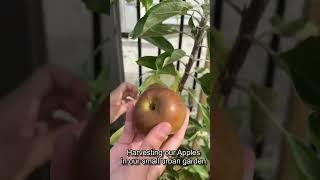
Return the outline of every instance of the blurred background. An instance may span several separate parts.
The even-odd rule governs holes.
[[[41,64],[50,63],[58,64],[67,68],[79,75],[83,75],[84,71],[92,71],[92,76],[96,77],[106,65],[111,81],[108,82],[111,90],[119,84],[124,81],[139,84],[139,79],[147,70],[137,66],[135,62],[139,57],[147,55],[156,55],[160,52],[156,47],[146,42],[128,38],[128,34],[133,28],[138,17],[143,17],[144,10],[134,1],[121,1],[112,7],[110,16],[102,16],[89,12],[79,0],[13,0],[2,2],[0,17],[3,24],[0,29],[1,58],[0,75],[0,95],[4,96],[15,88],[29,76],[31,72]],[[251,81],[260,86],[270,88],[276,94],[273,103],[275,114],[280,117],[289,131],[301,136],[305,135],[305,123],[301,122],[307,117],[308,111],[295,94],[285,73],[274,65],[272,60],[261,47],[253,46],[238,79]],[[258,139],[250,126],[252,118],[245,109],[251,101],[243,94],[234,90],[229,106],[237,110],[236,121],[241,132],[241,138],[244,143],[254,147],[258,158],[256,179],[269,179],[286,180],[291,179],[294,164],[286,147],[282,142],[279,132],[273,128],[261,128],[266,129]],[[271,27],[270,19],[275,16],[280,16],[289,21],[302,17],[309,18],[320,27],[320,2],[316,0],[272,0],[259,26],[258,35]],[[240,18],[235,11],[222,0],[216,0],[215,21],[215,26],[222,32],[226,45],[231,47],[237,34]],[[264,39],[274,51],[283,51],[295,45],[296,40],[283,38],[276,35]],[[184,35],[171,35],[169,39],[176,48],[183,48],[188,53],[192,47],[192,39]],[[170,18],[166,23],[177,25],[182,30],[187,29],[187,17]],[[48,179],[48,164],[33,174],[29,179]],[[234,3],[241,7],[246,4],[248,0],[234,0]],[[105,41],[101,52],[92,53],[98,48],[100,43]],[[206,56],[206,49],[202,48],[199,58]],[[189,85],[197,89],[196,83],[189,79]],[[176,64],[177,68],[184,68]],[[200,62],[197,66],[203,66]]]

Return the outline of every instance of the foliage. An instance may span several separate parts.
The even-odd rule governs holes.
[[[163,21],[171,17],[179,15],[185,15],[193,8],[190,3],[180,0],[165,0],[147,10],[146,14],[138,21],[134,29],[130,34],[132,38],[141,38],[146,40],[165,51],[158,56],[146,56],[138,59],[137,64],[142,66],[151,70],[147,77],[144,80],[139,89],[141,93],[150,85],[154,83],[160,83],[164,84],[181,95],[189,107],[198,107],[198,112],[190,114],[190,121],[184,141],[180,148],[185,150],[196,149],[201,151],[201,157],[196,157],[209,160],[209,156],[210,142],[209,138],[210,120],[209,116],[210,108],[206,101],[200,103],[194,90],[190,89],[183,89],[189,95],[185,96],[180,92],[178,91],[178,87],[181,82],[181,74],[177,71],[175,69],[174,63],[187,56],[185,51],[180,49],[174,49],[172,45],[166,40],[165,36],[174,33],[181,33],[174,27],[169,25],[163,24]],[[178,165],[172,166],[168,166],[160,178],[161,179],[184,179],[188,178],[201,179],[209,179],[209,164],[200,166],[196,165],[182,166]],[[204,93],[208,95],[210,94],[210,78],[211,74],[207,73],[197,79]],[[190,17],[189,24],[193,29],[191,33],[194,38],[199,31],[199,24],[194,23]],[[199,73],[204,73],[208,67],[204,67]],[[173,82],[169,83],[168,78],[174,79]],[[167,79],[162,79],[163,75],[167,77]],[[208,16],[208,14],[203,14],[203,16]]]
[[[300,97],[313,111],[307,121],[310,135],[310,141],[316,148],[312,149],[305,141],[287,131],[280,123],[274,112],[276,103],[274,91],[264,87],[250,84],[244,85],[240,83],[220,82],[219,76],[221,72],[234,73],[230,61],[231,54],[236,51],[225,46],[221,33],[216,29],[212,28],[207,31],[209,52],[209,57],[213,57],[215,63],[210,62],[212,72],[207,72],[208,67],[194,69],[202,75],[196,79],[205,95],[205,100],[199,101],[196,92],[183,86],[187,94],[180,93],[189,107],[198,107],[198,112],[190,114],[190,123],[181,149],[187,149],[196,148],[200,149],[204,158],[210,159],[209,132],[210,127],[209,112],[211,105],[207,103],[210,96],[214,93],[214,97],[227,96],[230,94],[223,94],[219,91],[213,90],[224,90],[224,85],[236,87],[249,95],[250,102],[245,109],[250,115],[251,129],[257,137],[264,136],[264,131],[270,127],[269,123],[278,129],[283,135],[291,150],[301,176],[308,180],[320,179],[320,160],[318,155],[320,151],[320,117],[320,77],[319,73],[320,61],[319,57],[320,43],[319,29],[311,22],[304,18],[299,18],[289,22],[280,17],[273,17],[271,21],[272,29],[260,35],[250,34],[245,35],[252,38],[250,43],[256,43],[265,49],[274,59],[275,63],[287,73]],[[208,16],[208,1],[205,0],[200,9],[183,0],[166,0],[154,5],[152,0],[140,0],[146,10],[146,14],[139,20],[130,34],[132,38],[141,38],[165,51],[158,56],[146,56],[138,59],[137,64],[151,70],[139,88],[141,92],[152,83],[161,82],[177,92],[181,79],[181,74],[175,70],[174,63],[187,55],[183,50],[175,49],[165,36],[170,34],[187,32],[180,32],[175,27],[162,23],[168,18],[180,15],[190,15],[189,12],[193,12],[188,23],[190,36],[194,38],[206,28],[200,27],[200,21],[193,16],[194,12],[200,12],[202,18]],[[160,179],[208,179],[209,166],[198,166],[192,165],[183,167],[179,166],[168,166]],[[226,128],[216,128],[221,132],[214,137],[227,136],[229,132],[233,134],[224,141],[218,138],[218,147],[223,149],[222,159],[217,160],[217,164],[228,165],[228,152],[234,150],[234,153],[239,153],[239,144],[236,131]],[[287,38],[297,40],[298,44],[293,48],[281,53],[276,52],[265,47],[261,37],[275,34]],[[256,9],[251,7],[259,7],[267,5],[266,1],[251,0],[249,6],[242,9],[227,1],[241,16],[241,18],[250,21],[250,14]],[[96,12],[108,12],[109,6],[105,5],[105,0],[83,0],[87,7]],[[226,166],[232,173],[224,172],[220,179],[237,174],[241,174],[241,170],[235,171],[238,167],[242,168],[241,155],[237,154],[238,162],[234,167]],[[91,90],[95,93],[100,92],[100,88],[93,84]],[[247,24],[246,28],[257,27],[252,22],[241,22]],[[194,54],[190,54],[189,61],[192,66]],[[172,83],[162,77],[173,79]],[[246,29],[248,33],[256,30]],[[243,36],[240,29],[238,36]],[[252,18],[255,22],[259,17]],[[223,122],[217,124],[222,126]]]
[[[277,64],[285,70],[290,77],[295,87],[297,92],[301,98],[314,112],[310,115],[308,123],[309,130],[311,137],[311,141],[318,149],[319,145],[319,129],[317,129],[319,120],[318,114],[320,102],[319,83],[320,85],[318,68],[319,66],[319,58],[318,53],[320,45],[320,36],[313,36],[318,33],[311,33],[307,31],[304,31],[305,35],[295,47],[280,54],[271,53],[279,62]],[[286,130],[279,124],[279,119],[272,117],[270,109],[264,104],[263,104],[265,112],[269,114],[270,119],[283,134],[291,150],[299,171],[300,176],[307,180],[314,180],[320,178],[319,170],[320,166],[320,160],[318,156],[319,151],[317,150],[316,152],[301,139],[295,136]],[[285,23],[273,22],[278,33],[283,36],[286,37],[296,38],[297,33],[302,31],[302,29],[310,28],[310,22],[308,23],[303,19],[299,19],[289,23]],[[313,30],[313,32],[318,32],[318,30]]]
[[[320,106],[320,80],[319,71],[318,67],[320,67],[320,59],[318,54],[320,41],[320,36],[316,37],[311,37],[305,40],[300,43],[294,48],[282,54],[281,56],[283,60],[286,65],[288,73],[291,77],[297,91],[302,99],[309,105],[316,110],[319,110]]]
[[[181,0],[166,0],[154,5],[152,0],[140,0],[146,11],[145,15],[139,19],[130,35],[132,39],[141,38],[145,40],[164,51],[158,56],[147,56],[139,58],[136,63],[150,70],[142,77],[138,77],[144,79],[142,84],[139,87],[139,93],[143,92],[149,85],[156,83],[160,83],[165,85],[179,94],[183,97],[186,97],[178,88],[181,83],[181,74],[175,68],[174,63],[188,56],[184,50],[180,49],[174,49],[173,45],[166,39],[166,35],[178,33],[187,33],[185,32],[180,32],[176,27],[162,23],[168,18],[181,15],[186,15],[190,12],[196,11],[201,14],[201,17],[206,17],[203,24],[207,25],[209,14],[207,0],[200,7],[194,7],[188,2]],[[211,91],[210,81],[211,77],[207,65],[200,70],[196,71],[202,76],[196,79],[206,96],[203,96],[204,100],[198,100],[198,96],[194,90],[186,88],[182,90],[187,94],[187,107],[197,107],[197,112],[190,113],[190,121],[184,142],[179,149],[194,149],[202,151],[200,158],[209,160],[209,155],[210,143],[209,139],[210,119],[210,107],[207,103],[206,97],[210,95]],[[166,170],[159,179],[180,179],[182,178],[209,179],[209,163],[206,165],[172,166],[167,166]],[[92,92],[92,103],[94,106],[105,88],[105,74],[103,71],[97,80],[93,81],[89,84]],[[92,0],[82,0],[88,8],[95,12],[105,12],[107,7],[101,3],[106,1]],[[206,27],[200,27],[199,21],[193,23],[193,17],[191,17],[188,24],[192,26],[191,35],[195,39],[198,33],[205,33]],[[115,143],[121,134],[123,129],[121,128],[112,135],[110,143]],[[195,57],[197,52],[193,52],[190,56]],[[188,59],[193,62],[196,61],[192,58]],[[196,44],[193,46],[201,46],[201,44]],[[202,37],[196,41],[202,41]]]

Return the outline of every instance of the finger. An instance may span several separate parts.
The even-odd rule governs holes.
[[[25,174],[30,174],[27,172],[32,172],[35,168],[52,159],[54,150],[54,145],[56,138],[60,135],[62,135],[59,133],[72,133],[76,135],[77,135],[75,130],[74,132],[72,128],[69,128],[72,126],[62,126],[65,128],[61,128],[58,130],[52,131],[48,130],[45,126],[45,124],[38,123],[34,135],[30,140],[25,141],[28,145],[32,144],[32,149],[29,151],[32,152],[28,155],[28,159],[26,159],[25,169],[20,173]]]
[[[133,105],[132,103],[130,107],[126,114],[126,118],[124,128],[124,130],[122,134],[119,139],[118,143],[124,144],[128,144],[131,143],[135,135],[133,124]]]
[[[31,78],[25,83],[24,88],[29,90],[28,92],[32,93],[36,97],[42,98],[47,95],[52,91],[70,95],[78,101],[82,103],[86,102],[89,98],[88,93],[88,89],[86,83],[76,76],[68,71],[58,66],[54,65],[45,65],[35,72]]]
[[[131,97],[135,99],[137,98],[138,90],[136,86],[129,83],[127,83],[127,91],[124,92],[126,93],[124,97],[130,96]]]
[[[69,97],[61,96],[57,95],[53,95],[53,96],[46,97],[43,101],[44,101],[41,105],[39,113],[39,119],[44,120],[49,123],[53,123],[48,121],[49,120],[53,120],[52,117],[52,113],[56,111],[57,110],[62,110],[66,112],[70,113],[70,115],[77,120],[80,121],[84,120],[86,117],[86,106],[82,104],[79,104]]]
[[[128,96],[132,96],[130,97],[135,98],[137,97],[137,93],[138,91],[135,85],[131,84],[127,82],[123,82],[119,87],[118,91],[121,92],[121,96],[123,96],[120,98],[124,99]]]
[[[54,147],[54,151],[52,160],[50,173],[51,179],[56,180],[69,180],[73,178],[74,177],[73,175],[74,171],[75,171],[73,162],[75,162],[75,156],[74,156],[77,145],[77,139],[72,133],[68,133],[61,136],[56,139]]]
[[[123,114],[128,111],[131,106],[136,103],[136,100],[131,100],[128,102],[127,102],[123,100],[122,99],[121,104],[117,113],[115,120],[116,120]]]
[[[185,135],[185,133],[189,123],[189,113],[190,113],[188,108],[187,107],[187,112],[186,117],[182,126],[176,133],[165,142],[161,148],[163,150],[175,150],[181,145]]]
[[[79,104],[72,99],[67,97],[66,97],[59,103],[61,103],[59,108],[68,112],[75,118],[79,121],[83,120],[85,119],[86,109],[86,105],[82,104]]]
[[[148,133],[141,146],[141,150],[146,150],[155,149],[155,150],[159,149],[162,144],[167,138],[171,131],[171,127],[172,128],[170,124],[166,122],[162,122],[156,126]]]
[[[142,144],[145,137],[144,135],[140,134],[136,134],[132,142],[129,147],[129,149],[138,150],[140,150]]]
[[[189,121],[189,110],[187,107],[187,112],[186,117],[182,126],[177,132],[176,134],[175,134],[170,138],[162,145],[161,150],[177,150],[180,145],[182,144]],[[161,165],[156,165],[151,167],[150,170],[150,176],[154,178],[155,179],[159,177],[163,172],[165,169],[165,165]],[[167,158],[169,157],[165,157],[163,158]]]

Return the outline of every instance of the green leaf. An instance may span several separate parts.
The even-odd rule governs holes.
[[[206,126],[207,131],[210,131],[210,109],[208,105],[203,105],[199,106],[199,107],[203,117],[203,122],[205,128]]]
[[[110,144],[113,145],[118,141],[120,137],[123,132],[124,128],[124,126],[119,129],[113,134],[112,135],[110,138]]]
[[[171,55],[171,52],[169,51],[165,51],[167,52],[164,52],[158,56],[156,60],[156,64],[157,70],[159,70],[163,68],[164,63],[165,59]]]
[[[271,19],[271,23],[273,26],[275,33],[276,33],[283,36],[288,37],[294,36],[294,35],[304,27],[306,23],[306,19],[305,18],[301,18],[294,20],[290,22],[286,22],[280,17],[276,16]]]
[[[140,0],[141,4],[142,3],[146,10],[147,10],[152,6],[153,2],[153,0]]]
[[[269,128],[270,126],[270,120],[268,116],[261,106],[257,102],[253,97],[250,97],[250,126],[253,133],[256,138],[261,138]],[[275,112],[277,108],[277,96],[275,92],[272,88],[269,88],[252,83],[249,88],[256,94],[271,112]]]
[[[209,175],[208,171],[205,165],[192,165],[188,167],[188,171],[192,173],[196,173],[200,176],[201,180],[203,180],[208,179]]]
[[[299,170],[307,179],[308,180],[318,180],[320,176],[320,162],[316,154],[301,141],[301,140],[296,137],[292,135],[289,135],[286,137],[289,145],[292,151],[293,156],[295,160]]]
[[[213,32],[212,36],[213,36],[214,41],[209,43],[210,46],[213,46],[213,52],[212,52],[215,57],[213,58],[218,59],[215,61],[218,61],[225,62],[227,58],[229,53],[229,49],[226,48],[222,34],[217,30],[214,29],[210,32]],[[210,33],[209,34],[210,36]]]
[[[195,69],[195,73],[196,72],[199,74],[201,74],[207,71],[209,71],[209,68],[207,67],[196,67]]]
[[[166,74],[177,75],[177,72],[173,64],[172,63],[165,65],[165,61],[166,62],[174,61],[170,59],[173,58],[179,58],[177,57],[181,56],[182,52],[181,50],[172,50],[174,51],[165,52],[161,54],[160,54],[156,60],[157,73],[162,74]],[[175,52],[174,54],[172,53]]]
[[[298,93],[303,100],[307,104],[312,108],[316,110],[320,110],[320,74],[319,76],[320,58],[319,54],[320,46],[320,36],[315,37],[311,37],[300,43],[294,48],[286,52],[281,54],[281,57],[286,65],[286,69],[292,80]]]
[[[166,85],[170,89],[176,92],[177,92],[179,85],[180,79],[181,81],[181,77],[178,72],[177,74],[174,68],[173,71],[174,72],[168,73],[163,73],[161,74],[160,72],[160,78],[162,83]]]
[[[201,104],[196,98],[195,92],[196,93],[194,90],[188,89],[190,90],[187,90],[189,98],[189,102],[195,102],[197,104],[202,115],[204,127],[205,127],[207,131],[210,131],[210,108],[208,104]]]
[[[207,41],[208,51],[208,55],[210,62],[213,60],[212,53],[212,41],[211,43],[212,39],[212,30],[213,29],[209,28],[207,30]],[[213,68],[212,69],[213,65],[213,63],[211,63],[211,68],[210,66],[211,69],[213,70]]]
[[[142,38],[151,37],[161,37],[165,35],[174,34],[179,32],[178,29],[171,25],[163,24],[158,24],[154,26],[149,30],[143,34],[144,35],[140,37]]]
[[[168,40],[163,37],[145,37],[142,39],[144,39],[154,45],[165,51],[173,51],[174,47],[172,45]]]
[[[314,112],[309,116],[308,123],[309,131],[312,143],[315,145],[319,153],[320,151],[320,113],[318,112]]]
[[[196,35],[197,31],[196,25],[195,27],[193,20],[193,19],[192,15],[189,19],[188,24],[191,30],[191,33],[194,37]]]
[[[98,13],[102,13],[106,14],[105,13],[109,14],[110,12],[110,1],[108,0],[82,0],[82,1],[88,9],[94,12]]]
[[[156,63],[156,61],[157,57],[153,56],[146,56],[139,58],[138,61],[136,61],[137,64],[151,69],[156,70],[157,70]]]
[[[139,20],[134,29],[131,33],[130,36],[133,38],[141,37],[142,35],[151,29],[151,28],[169,18],[178,15],[185,15],[192,7],[193,6],[189,3],[181,0],[165,0],[167,1],[163,1],[149,9],[145,15]]]
[[[142,93],[151,85],[155,83],[161,83],[161,82],[159,74],[155,73],[153,73],[145,79],[142,84],[139,88],[139,92]]]
[[[312,25],[313,23],[309,21],[305,18],[304,17],[293,20],[288,22],[286,21],[282,18],[278,16],[276,16],[271,19],[271,23],[273,26],[273,32],[280,35],[284,37],[297,37],[304,38],[307,36],[318,34],[318,31],[313,28],[316,27]]]
[[[191,124],[195,126],[200,129],[202,128],[202,126],[197,119],[195,119],[190,117],[190,124]]]
[[[137,37],[141,37],[143,36],[142,31],[143,33],[144,26],[146,22],[148,17],[147,14],[146,15],[139,19],[139,20],[136,24],[133,31],[130,33],[130,37],[134,39],[139,38]],[[146,33],[145,31],[144,33]]]
[[[177,72],[175,66],[172,64],[165,66],[163,69],[159,70],[158,71],[159,74],[169,74],[175,76],[177,75]]]
[[[225,67],[224,67],[228,59],[230,50],[226,48],[222,35],[219,31],[213,28],[212,29],[209,34],[209,37],[211,34],[212,38],[212,42],[208,42],[208,47],[210,50],[210,58],[212,58],[210,61],[210,65],[211,71],[213,75],[212,88],[217,89],[219,85],[218,78],[221,72]],[[220,99],[219,94],[218,94],[214,97],[218,104],[219,104]]]
[[[211,81],[212,83],[213,74],[211,73],[207,73],[205,74],[201,77],[198,80],[204,93],[209,96],[211,93],[212,89],[212,85]]]
[[[170,56],[170,57],[165,58],[164,60],[163,67],[164,67],[175,62],[176,61],[180,60],[182,57],[186,56],[186,55],[185,51],[184,51],[180,49],[176,49],[174,50],[173,50]]]
[[[304,40],[312,36],[319,36],[320,34],[320,30],[318,25],[311,21],[308,21],[305,25],[303,29],[298,32],[295,36],[297,40]]]
[[[187,101],[189,106],[193,106],[194,104],[195,99],[196,101],[195,97],[198,95],[196,95],[197,93],[195,89],[188,89],[188,101]]]

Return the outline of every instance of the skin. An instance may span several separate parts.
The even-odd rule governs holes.
[[[161,165],[155,166],[121,166],[120,161],[121,157],[127,158],[126,153],[128,148],[139,150],[150,149],[176,150],[182,143],[189,120],[189,114],[186,115],[184,123],[175,135],[167,139],[171,131],[171,125],[168,123],[160,123],[150,131],[147,135],[141,134],[135,130],[133,123],[133,112],[135,100],[127,102],[125,109],[127,110],[124,131],[119,140],[110,151],[110,179],[120,180],[132,179],[133,176],[138,179],[144,180],[145,179],[150,180],[157,179],[165,169],[165,166]],[[70,145],[61,150],[58,150],[57,158],[54,158],[53,165],[52,179],[66,180],[72,179],[72,173],[74,165],[71,163],[76,144],[76,138],[68,138],[63,141],[70,141],[64,144]],[[121,89],[123,88],[118,88],[114,91]],[[123,100],[125,97],[122,97]]]
[[[27,80],[18,88],[0,101],[0,115],[1,119],[0,132],[0,179],[25,179],[35,168],[51,159],[53,154],[55,141],[66,132],[72,132],[78,135],[85,124],[83,117],[85,117],[85,110],[88,99],[88,95],[86,85],[78,78],[63,69],[53,65],[46,65],[34,73],[32,77]],[[50,114],[57,109],[61,109],[73,115],[79,121],[72,123],[67,123],[59,119],[54,119]]]
[[[0,101],[0,160],[0,179],[15,180],[20,180],[24,179],[33,171],[38,167],[49,160],[52,160],[51,179],[64,180],[71,180],[70,175],[74,169],[73,160],[73,155],[83,128],[86,126],[85,112],[88,99],[88,90],[85,83],[80,79],[62,68],[54,65],[45,65],[38,70],[18,88]],[[132,177],[143,180],[156,179],[166,167],[162,165],[154,166],[122,166],[119,161],[120,157],[125,157],[126,149],[151,149],[174,150],[178,148],[182,143],[189,120],[189,111],[187,110],[186,118],[181,128],[173,136],[167,138],[172,128],[170,124],[165,122],[156,125],[146,136],[134,131],[132,114],[135,101],[127,101],[126,96],[136,97],[136,88],[128,83],[124,83],[110,94],[110,104],[114,104],[110,108],[110,123],[115,121],[118,117],[127,112],[124,132],[116,145],[111,149],[110,156],[110,165],[111,179],[132,179]],[[61,109],[71,114],[78,121],[72,122],[67,122],[61,119],[53,118],[51,115],[55,109]],[[252,152],[246,153],[247,165],[254,168],[254,154]],[[247,172],[247,178],[252,180],[253,168]]]
[[[58,162],[59,167],[66,167],[64,171],[72,170],[72,159],[71,153],[75,150],[71,148],[76,145],[83,128],[86,126],[86,106],[89,100],[88,89],[85,82],[68,71],[56,65],[45,65],[40,68],[28,79],[24,82],[14,91],[1,99],[0,104],[0,115],[1,119],[0,132],[0,179],[18,179],[16,180],[24,179],[36,168],[48,161]],[[123,83],[115,90],[111,94],[111,100],[114,108],[109,109],[114,118],[110,121],[112,122],[127,110],[127,102],[123,99],[127,94],[135,98],[137,92],[135,87],[127,83]],[[57,119],[52,117],[52,113],[58,108],[71,114],[78,121],[72,122],[67,122],[62,119]],[[62,171],[58,173],[64,175]]]
[[[135,130],[133,122],[133,103],[127,113],[124,131],[119,140],[114,146],[111,150],[110,155],[110,172],[111,176],[110,179],[115,179],[128,180],[134,178],[134,179],[147,180],[155,180],[161,175],[165,168],[165,165],[154,165],[146,166],[144,165],[126,166],[121,165],[120,161],[121,157],[128,158],[126,154],[128,149],[139,150],[147,150],[151,149],[158,150],[176,150],[181,144],[184,138],[185,133],[189,122],[189,110],[185,110],[187,111],[182,127],[174,135],[169,138],[168,137],[171,131],[171,126],[168,122],[163,122],[152,128],[150,132],[146,135],[142,134]]]
[[[110,123],[112,123],[116,120],[123,114],[128,110],[129,106],[129,102],[130,100],[126,98],[129,97],[130,97],[136,100],[138,91],[136,87],[136,86],[126,82],[124,82],[113,91],[111,92],[110,97],[110,108],[111,106],[110,113]]]

